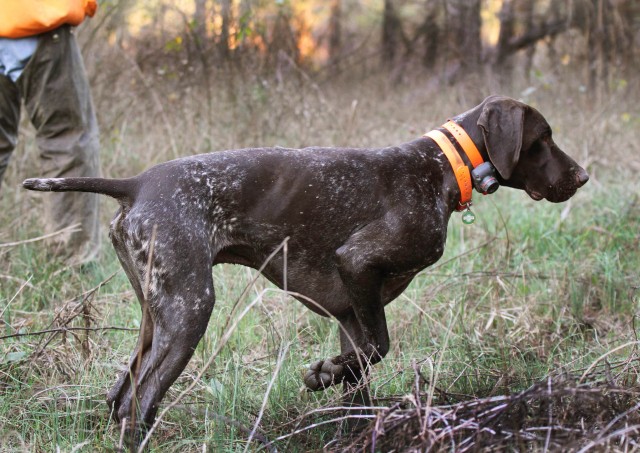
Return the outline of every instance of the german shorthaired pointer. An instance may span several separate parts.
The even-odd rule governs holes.
[[[125,179],[78,178],[25,180],[23,186],[31,190],[95,192],[116,198],[121,205],[111,224],[110,237],[122,265],[142,306],[143,321],[138,344],[129,361],[129,371],[123,373],[106,397],[117,421],[130,416],[133,402],[132,373],[138,370],[135,394],[143,427],[153,423],[160,400],[188,363],[207,326],[215,302],[211,266],[220,263],[234,263],[258,269],[274,284],[282,288],[284,259],[279,253],[265,264],[265,260],[288,238],[287,289],[312,311],[337,318],[341,325],[341,354],[312,364],[303,379],[310,391],[343,382],[347,385],[358,382],[368,366],[381,360],[390,349],[384,306],[401,294],[418,272],[437,261],[444,251],[448,220],[453,212],[465,208],[470,200],[471,184],[485,193],[494,191],[498,184],[526,191],[533,200],[566,201],[588,180],[587,172],[555,145],[547,121],[532,107],[506,97],[493,96],[429,134],[401,145],[377,149],[309,148],[303,149],[265,148],[224,151],[178,159],[152,167],[136,177]],[[486,160],[498,171],[485,175],[485,185],[470,176],[472,168]],[[151,261],[149,257],[153,232],[155,236]]]

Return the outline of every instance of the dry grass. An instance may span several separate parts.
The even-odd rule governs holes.
[[[471,230],[452,220],[446,254],[441,263],[420,274],[400,298],[386,309],[394,348],[374,370],[370,382],[377,406],[369,425],[347,437],[341,434],[340,393],[300,394],[300,369],[314,360],[337,353],[336,324],[319,318],[258,280],[235,311],[233,307],[255,274],[238,267],[223,267],[214,271],[218,301],[207,333],[189,366],[164,400],[167,405],[189,386],[193,387],[178,406],[169,412],[152,438],[151,450],[225,451],[269,449],[268,440],[281,451],[342,450],[531,450],[637,449],[638,360],[635,347],[615,349],[636,339],[635,317],[638,305],[640,204],[636,172],[640,170],[638,80],[611,90],[604,103],[595,103],[568,67],[547,72],[528,83],[517,79],[507,88],[488,75],[450,87],[434,76],[410,69],[401,77],[378,73],[367,62],[333,78],[311,77],[284,58],[271,74],[213,69],[204,83],[200,72],[169,65],[140,66],[120,50],[109,48],[89,64],[102,133],[102,166],[105,176],[126,177],[172,157],[238,147],[327,145],[382,146],[409,140],[496,92],[520,98],[539,108],[551,122],[557,143],[589,168],[593,180],[570,203],[560,206],[533,203],[520,193],[505,191],[477,201],[478,222]],[[31,451],[118,448],[121,428],[110,424],[103,396],[133,347],[140,312],[109,245],[94,268],[82,271],[61,269],[61,263],[49,260],[44,242],[9,244],[40,236],[39,207],[43,198],[18,189],[21,179],[38,174],[32,130],[23,127],[23,138],[4,184],[0,206],[0,324],[3,330],[0,342],[0,451]],[[222,351],[223,326],[233,324],[239,311],[256,301]],[[105,199],[101,210],[106,225],[116,204]],[[246,444],[255,425],[259,437]]]
[[[422,388],[429,387],[429,381],[416,369],[416,385],[413,393],[397,398],[386,398],[386,408],[377,410],[373,421],[359,434],[341,439],[338,449],[344,451],[474,451],[519,450],[581,452],[592,450],[624,451],[635,450],[640,447],[640,388],[638,384],[639,360],[634,351],[625,362],[611,364],[607,362],[581,375],[562,371],[550,375],[525,390],[511,394],[469,399],[462,395],[453,395],[440,390],[435,398],[439,403],[430,404],[432,397]]]

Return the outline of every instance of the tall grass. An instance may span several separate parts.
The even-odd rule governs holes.
[[[477,224],[465,227],[457,216],[452,217],[445,255],[439,263],[419,274],[409,288],[386,309],[393,346],[387,358],[372,371],[371,388],[379,406],[413,391],[418,370],[435,405],[447,395],[468,398],[517,393],[557,369],[584,370],[599,357],[623,343],[635,340],[640,280],[639,268],[640,186],[634,172],[640,169],[637,131],[640,124],[636,82],[612,91],[607,103],[594,106],[587,93],[558,77],[552,87],[547,79],[516,83],[505,94],[524,99],[544,113],[553,127],[556,142],[590,170],[593,179],[569,202],[561,205],[530,201],[524,193],[503,189],[491,197],[476,197]],[[498,90],[491,78],[448,88],[420,73],[408,74],[401,83],[392,83],[383,76],[365,73],[318,82],[285,64],[278,77],[216,73],[207,91],[165,74],[145,72],[123,57],[122,71],[94,72],[94,94],[102,128],[102,170],[107,177],[128,177],[155,163],[183,155],[236,147],[329,145],[382,146],[409,140]],[[141,310],[109,244],[104,246],[101,258],[90,268],[68,269],[48,255],[44,240],[0,246],[0,310],[2,327],[0,345],[0,448],[4,451],[88,451],[118,448],[121,429],[110,421],[104,395],[134,348]],[[338,389],[309,394],[302,390],[301,370],[314,360],[335,355],[339,349],[336,322],[316,316],[260,278],[240,300],[256,271],[232,265],[214,268],[217,302],[208,330],[186,370],[164,399],[164,407],[189,385],[195,386],[162,420],[149,445],[155,451],[236,451],[265,449],[261,435],[283,451],[331,450],[341,431],[330,408],[341,405]],[[24,127],[21,143],[3,186],[0,202],[0,243],[19,242],[42,234],[39,211],[46,196],[21,191],[18,181],[39,174],[32,130]],[[250,304],[254,304],[200,380],[193,380],[217,349],[229,326]],[[114,201],[102,199],[101,214],[105,226],[116,206]],[[612,361],[636,357],[635,349],[626,348],[609,357]],[[258,437],[246,445],[259,413]]]

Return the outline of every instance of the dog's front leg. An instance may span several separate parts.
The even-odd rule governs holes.
[[[370,399],[367,387],[363,385],[362,378],[366,376],[366,371],[359,368],[351,370],[346,374],[343,383],[344,401],[346,406],[370,406]],[[363,344],[365,341],[361,326],[354,312],[348,314],[339,318],[340,326],[340,337],[341,355],[345,356],[358,350],[358,345]]]
[[[311,390],[321,390],[327,387],[344,381],[348,384],[357,384],[369,366],[379,362],[389,350],[389,337],[381,294],[383,276],[376,260],[368,261],[362,257],[364,250],[350,241],[337,251],[339,271],[352,308],[352,314],[345,316],[342,321],[345,332],[341,332],[342,353],[338,356],[312,364],[304,379],[306,386]],[[368,249],[363,256],[373,257]],[[359,239],[363,239],[361,234]]]
[[[366,385],[366,370],[356,369],[346,375],[343,382],[343,403],[344,407],[349,408],[346,412],[347,417],[343,426],[344,432],[351,432],[364,426],[368,423],[367,419],[361,417],[361,416],[370,414],[371,399],[368,385]],[[339,319],[341,325],[340,336],[341,353],[343,356],[351,352],[356,350],[358,344],[362,343],[363,336],[361,327],[354,313],[352,313]]]

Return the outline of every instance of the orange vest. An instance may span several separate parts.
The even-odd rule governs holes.
[[[97,0],[0,0],[0,37],[17,38],[32,36],[52,30],[64,24],[79,25],[86,16],[93,16],[97,8]]]

